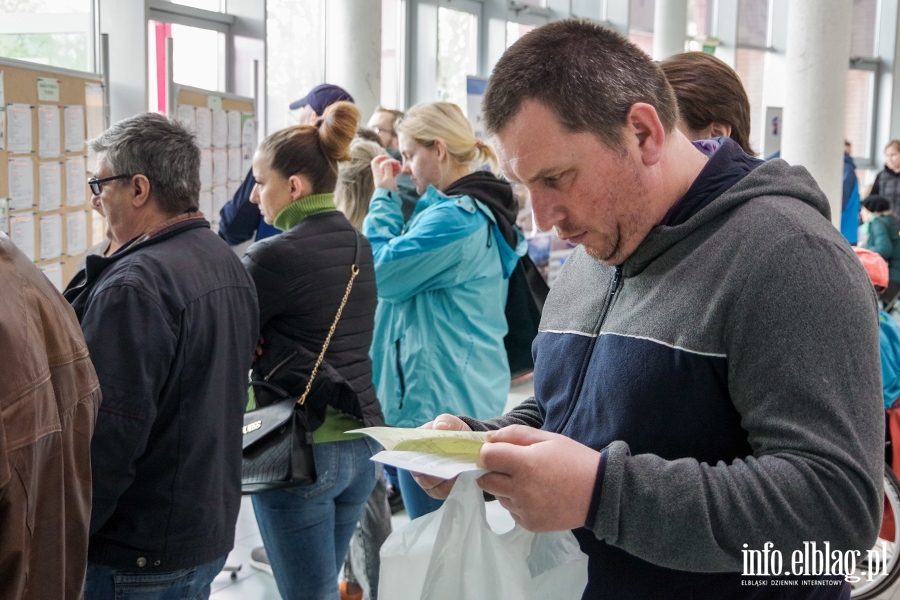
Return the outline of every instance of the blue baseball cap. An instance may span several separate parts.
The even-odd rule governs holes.
[[[292,110],[298,109],[308,105],[314,110],[317,115],[322,115],[327,107],[339,101],[345,101],[354,102],[353,97],[345,90],[338,86],[330,84],[322,84],[313,88],[305,97],[290,104],[289,108]]]

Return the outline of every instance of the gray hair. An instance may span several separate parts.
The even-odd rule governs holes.
[[[114,174],[131,175],[143,174],[150,181],[150,193],[164,213],[174,215],[198,209],[200,185],[200,150],[193,135],[175,120],[156,113],[142,113],[115,123],[97,138],[89,142],[91,149],[98,154],[105,153],[107,162]]]
[[[335,202],[337,207],[345,215],[352,225],[358,229],[362,228],[363,221],[368,212],[369,202],[375,190],[374,180],[371,165],[372,160],[379,155],[386,154],[385,150],[377,143],[357,137],[352,142],[349,149],[351,160],[340,165],[335,193]]]

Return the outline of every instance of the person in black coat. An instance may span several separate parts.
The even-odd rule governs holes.
[[[900,140],[891,140],[884,149],[885,159],[885,164],[884,169],[877,174],[875,181],[870,192],[870,195],[882,196],[888,200],[890,206],[890,210],[896,215],[900,215]]]
[[[243,260],[256,285],[260,305],[261,353],[253,368],[252,379],[264,379],[297,396],[302,394],[344,298],[346,302],[317,374],[327,373],[342,384],[343,393],[315,394],[315,387],[306,402],[313,424],[313,450],[317,475],[317,483],[254,495],[253,502],[268,559],[282,597],[296,599],[337,598],[337,576],[356,524],[376,482],[376,468],[369,458],[381,448],[365,436],[345,434],[349,430],[384,424],[372,380],[372,365],[369,356],[377,304],[377,292],[370,244],[335,207],[334,194],[339,162],[349,159],[348,149],[356,130],[360,112],[349,102],[338,102],[327,108],[315,125],[291,127],[268,136],[261,144],[253,160],[254,188],[250,200],[259,206],[263,219],[283,232],[252,245]],[[261,406],[273,400],[257,391],[256,400]]]

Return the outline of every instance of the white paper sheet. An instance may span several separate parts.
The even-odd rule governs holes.
[[[371,460],[411,471],[444,479],[451,479],[464,472],[474,471],[480,474],[488,473],[485,469],[480,468],[474,461],[470,455],[433,455],[408,451],[383,451],[372,456]]]
[[[26,214],[21,214],[10,217],[10,237],[13,243],[31,260],[35,261],[35,221],[33,212]]]
[[[31,157],[16,157],[8,159],[8,174],[10,205],[10,210],[17,210],[30,208],[34,206],[34,177],[33,162]]]
[[[243,182],[237,181],[229,181],[226,185],[226,190],[229,201],[234,197]]]
[[[228,179],[228,151],[223,148],[217,148],[213,150],[213,185],[224,185]]]
[[[201,191],[199,194],[199,210],[211,223],[218,220],[218,214],[213,214],[213,206],[212,191]]]
[[[65,137],[65,148],[66,152],[83,152],[85,145],[85,120],[84,107],[80,105],[74,106],[65,106],[64,111]]]
[[[187,105],[177,105],[177,120],[187,129],[193,133],[195,130],[195,110],[193,106]]]
[[[223,148],[227,147],[228,139],[228,122],[227,113],[222,110],[212,110],[212,147]]]
[[[5,108],[6,104],[5,100],[4,83],[3,72],[4,71],[0,70],[0,109]]]
[[[228,201],[226,186],[216,186],[212,188],[213,210],[216,222],[218,220],[218,216],[221,209]]]
[[[38,100],[42,102],[60,102],[59,89],[60,80],[54,78],[50,78],[38,77],[37,82]]]
[[[8,235],[9,229],[9,216],[8,199],[4,198],[0,198],[0,232]]]
[[[102,84],[97,84],[87,83],[85,86],[85,116],[87,135],[87,139],[94,139],[103,133],[104,129],[104,96]]]
[[[0,106],[0,150],[4,150],[6,146],[6,114],[5,107]]]
[[[242,154],[242,172],[246,173],[250,171],[252,167],[252,160],[256,146],[256,126],[254,114],[242,114],[242,140],[241,144]]]
[[[377,440],[386,450],[373,456],[372,460],[445,479],[449,479],[467,471],[487,472],[476,464],[480,447],[485,443],[485,432],[466,432],[380,427],[370,427],[352,431],[347,433],[363,433]]]
[[[66,172],[66,206],[81,206],[85,204],[86,200],[86,168],[84,155],[67,157],[65,164]]]
[[[39,164],[39,212],[45,212],[55,210],[61,206],[62,200],[62,184],[60,162],[43,162]]]
[[[60,142],[60,112],[58,106],[38,106],[38,117],[39,141],[39,158],[55,158],[60,156],[61,143]]]
[[[32,127],[32,109],[30,105],[16,104],[9,104],[6,109],[7,119],[7,148],[10,153],[15,154],[30,154],[33,150]]]
[[[197,107],[195,111],[195,116],[196,136],[198,145],[201,149],[211,147],[212,143],[212,113],[209,109]]]
[[[87,233],[88,213],[83,210],[78,212],[68,213],[66,217],[67,246],[66,253],[70,256],[76,256],[84,253],[87,249]]]
[[[205,148],[201,148],[200,155],[201,153],[200,172],[200,190],[211,190],[213,183],[213,159],[212,150]]]
[[[243,163],[241,148],[237,147],[238,148],[229,148],[227,151],[227,160],[228,164],[227,175],[227,179],[231,181],[243,181],[245,173],[242,170],[242,161]]]
[[[240,148],[242,137],[242,119],[240,111],[230,110],[227,113],[227,119],[228,129],[227,144],[229,148]]]
[[[41,260],[50,260],[59,257],[62,253],[62,216],[58,214],[40,217],[40,251]]]
[[[63,262],[57,262],[41,267],[41,271],[60,293],[63,291]]]

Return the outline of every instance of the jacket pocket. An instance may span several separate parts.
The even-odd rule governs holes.
[[[403,403],[405,395],[405,380],[403,372],[401,357],[401,344],[399,339],[395,341],[396,361],[396,366],[400,389],[399,409],[403,409]]]

